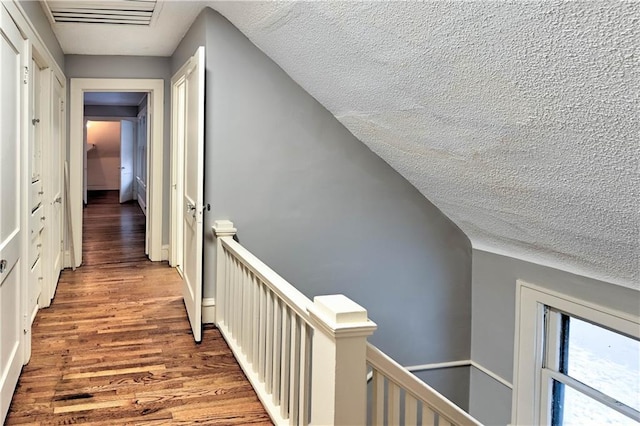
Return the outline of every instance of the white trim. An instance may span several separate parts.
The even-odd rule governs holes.
[[[463,367],[473,367],[510,389],[513,389],[513,384],[482,365],[472,360],[461,360],[457,361],[453,361],[409,366],[403,367],[411,372],[435,370],[440,369]]]
[[[162,261],[162,217],[164,128],[163,122],[164,110],[164,79],[106,79],[72,78],[70,82],[70,118],[69,139],[71,216],[72,220],[76,266],[82,264],[82,240],[83,156],[84,152],[83,133],[83,92],[88,91],[138,92],[148,92],[150,109],[148,116],[151,126],[151,130],[148,136],[148,191],[147,198],[149,229],[149,258],[153,261]]]
[[[608,308],[518,280],[516,290],[516,322],[514,356],[514,384],[512,402],[512,424],[539,424],[547,422],[549,413],[545,409],[548,402],[549,390],[543,379],[543,367],[545,341],[544,322],[545,307],[549,307],[627,335],[640,339],[640,317]]]
[[[1,3],[7,10],[18,27],[23,33],[26,39],[30,40],[35,49],[41,57],[46,62],[47,66],[51,67],[59,81],[63,83],[63,87],[65,87],[66,78],[59,64],[57,63],[41,37],[28,17],[21,4],[16,0],[4,2]]]
[[[215,312],[216,314],[215,298],[202,298],[202,320],[203,324],[215,324]]]
[[[471,366],[475,368],[493,379],[504,386],[510,389],[513,389],[513,384],[492,371],[480,364],[474,361],[471,361]]]
[[[470,360],[461,360],[457,361],[452,361],[446,362],[425,364],[409,366],[403,367],[411,372],[418,371],[425,371],[441,369],[461,367],[470,366],[473,362]]]
[[[168,261],[169,259],[169,246],[168,244],[164,244],[163,246],[162,244],[162,256],[161,260],[164,261]]]

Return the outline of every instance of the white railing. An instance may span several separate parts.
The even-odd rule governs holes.
[[[367,363],[372,371],[371,391],[372,395],[368,416],[372,425],[435,425],[437,420],[438,426],[465,425],[481,425],[478,421],[435,390],[426,384],[373,345],[367,344]]]
[[[233,239],[236,230],[230,221],[216,221],[213,228],[217,240],[216,287],[216,324],[224,337],[275,425],[365,425],[368,417],[377,425],[408,424],[432,424],[438,418],[439,426],[454,424],[479,424],[472,418],[367,342],[377,325],[367,319],[367,311],[343,295],[318,296],[310,300]],[[373,412],[367,413],[367,363],[373,370]],[[400,415],[401,401],[405,412]]]

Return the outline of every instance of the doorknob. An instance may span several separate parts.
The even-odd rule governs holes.
[[[4,273],[4,272],[6,269],[7,265],[7,261],[6,259],[2,259],[1,261],[0,259],[0,273]]]

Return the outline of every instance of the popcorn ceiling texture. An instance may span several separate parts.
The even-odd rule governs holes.
[[[638,163],[640,156],[640,51],[640,2],[528,2],[506,3],[440,1],[423,3],[388,2],[358,3],[353,2],[257,3],[213,2],[209,5],[224,15],[341,121],[350,131],[414,185],[466,233],[475,248],[524,259],[640,290],[640,181]]]

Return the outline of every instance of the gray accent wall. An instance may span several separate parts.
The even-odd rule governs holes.
[[[513,382],[516,291],[516,283],[518,279],[595,304],[634,315],[640,315],[640,292],[623,287],[522,260],[474,249],[473,253],[472,284],[472,359],[509,382]],[[471,376],[470,403],[470,413],[486,424],[506,424],[510,421],[511,405],[510,407],[511,390],[490,378],[480,371],[474,371]]]
[[[215,293],[215,246],[211,228],[215,219],[231,219],[237,227],[240,242],[308,296],[343,293],[368,309],[370,318],[380,327],[370,341],[405,365],[466,359],[470,356],[470,316],[471,248],[467,237],[411,185],[349,132],[321,105],[221,15],[210,9],[205,9],[176,51],[172,65],[174,71],[195,51],[202,33],[200,19],[206,19],[206,98],[205,203],[211,203],[211,211],[205,212],[204,297],[213,297]],[[468,374],[465,380],[451,380],[464,390],[468,388]]]
[[[163,181],[163,212],[163,244],[167,244],[169,240],[169,211],[170,159],[169,155],[170,149],[170,95],[171,61],[169,57],[125,56],[65,55],[66,64],[65,73],[68,80],[72,78],[95,78],[164,79],[165,83],[164,92],[164,151],[163,166],[164,170]],[[67,129],[70,122],[67,121]]]
[[[65,68],[65,58],[64,53],[51,27],[50,22],[41,6],[40,1],[29,0],[31,1],[20,0],[18,2],[31,22],[47,48],[57,63],[64,72]]]

